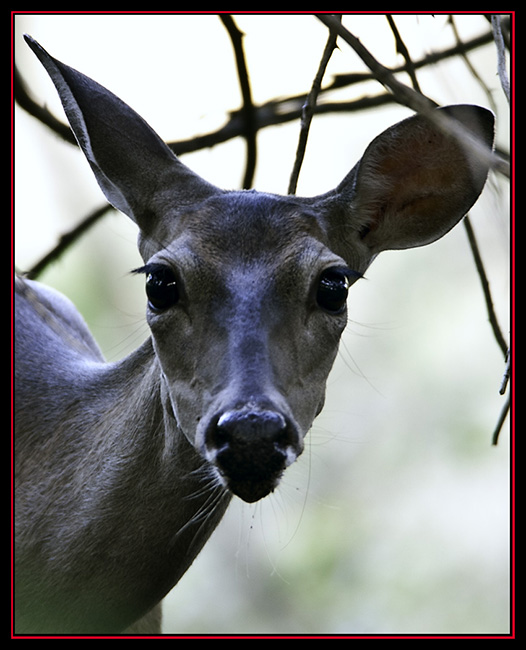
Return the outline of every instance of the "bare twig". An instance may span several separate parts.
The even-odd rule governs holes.
[[[228,122],[216,131],[202,135],[197,135],[185,140],[171,142],[167,143],[178,156],[217,145],[239,136],[244,136],[246,131],[243,109],[231,112]],[[254,106],[254,127],[256,131],[269,127],[293,121],[301,118],[304,95],[270,100],[261,106]],[[15,70],[15,100],[18,104],[69,143],[77,145],[68,124],[61,122],[44,107],[40,106],[29,93],[19,73]],[[313,110],[315,114],[328,114],[340,112],[356,112],[394,103],[397,99],[390,93],[386,92],[375,96],[363,96],[355,100],[336,102],[318,102]],[[493,41],[493,33],[489,32],[439,52],[433,52],[414,62],[413,67],[417,70],[469,51],[476,49]],[[319,98],[334,90],[355,85],[376,78],[369,72],[336,75],[330,84],[319,90]],[[407,71],[407,64],[391,69],[394,74]],[[500,156],[505,165],[504,172],[507,167],[507,152],[500,152]],[[506,18],[502,22],[506,27]]]
[[[257,130],[255,122],[255,110],[252,98],[249,76],[246,64],[242,40],[244,34],[239,30],[231,16],[227,14],[220,14],[219,17],[228,32],[231,39],[235,55],[236,63],[243,102],[242,112],[244,121],[244,135],[247,145],[247,158],[244,179],[242,185],[245,190],[252,186],[255,171],[257,156]]]
[[[440,51],[430,53],[412,63],[414,71],[421,69],[471,51],[494,41],[493,33],[489,31],[466,41]],[[375,78],[373,74],[369,72],[354,72],[352,73],[341,73],[335,76],[332,85],[325,90],[328,90],[343,87],[370,80]],[[407,72],[407,63],[402,65],[393,67],[391,71],[395,74]],[[504,19],[502,23],[505,28],[509,24],[509,20]]]
[[[211,147],[243,135],[244,131],[244,123],[242,111],[236,110],[231,113],[228,122],[217,130],[213,132],[199,136],[194,136],[188,139],[170,142],[167,144],[177,155],[181,155]],[[255,127],[257,131],[270,127],[295,121],[302,118],[305,95],[303,95],[270,100],[264,104],[255,107]],[[316,104],[313,109],[314,114],[352,113],[370,109],[394,103],[394,97],[386,92],[379,95],[361,97],[356,100]]]
[[[510,409],[510,397],[509,395],[507,401],[502,410],[493,433],[492,439],[492,443],[495,447],[497,445],[502,427],[505,421]]]
[[[58,259],[70,245],[72,245],[77,239],[100,219],[110,210],[114,208],[109,204],[106,204],[91,213],[86,217],[76,226],[68,232],[61,236],[56,246],[50,251],[37,263],[31,269],[23,274],[30,279],[35,279],[42,273],[47,266]]]
[[[236,137],[243,136],[245,128],[245,121],[242,110],[232,112],[229,121],[217,131],[168,144],[176,154],[181,155],[217,145]],[[271,100],[260,106],[254,106],[254,122],[256,131],[267,127],[285,123],[301,118],[304,95]],[[68,125],[55,117],[44,107],[40,106],[29,93],[19,73],[15,69],[15,100],[18,104],[69,143],[76,145],[76,141]],[[396,102],[395,98],[390,92],[370,97],[364,97],[351,101],[319,103],[314,107],[314,114],[326,114],[336,112],[356,112]],[[493,41],[493,33],[489,32],[439,52],[433,52],[412,63],[415,71],[481,47]],[[371,72],[336,74],[330,84],[319,91],[320,97],[334,90],[359,84],[375,78]],[[394,74],[407,72],[407,64],[392,68]],[[504,18],[501,26],[506,27],[507,22]]]
[[[460,49],[459,56],[464,62],[473,78],[477,81],[485,93],[488,102],[494,112],[497,113],[497,106],[491,91],[472,63],[468,55],[468,50],[464,48],[464,43],[461,38],[456,23],[455,18],[452,14],[449,18],[448,22],[452,29],[458,48]]]
[[[386,17],[395,38],[397,52],[403,56],[406,63],[406,68],[411,80],[414,89],[419,92],[421,91],[416,75],[415,66],[408,50],[400,34],[393,17],[387,13]]]
[[[349,44],[371,71],[376,79],[393,94],[398,102],[420,113],[426,114],[430,114],[436,106],[436,103],[421,93],[407,86],[399,81],[390,70],[377,61],[377,60],[361,42],[359,39],[350,32],[332,15],[320,14],[317,16],[320,21]]]
[[[47,108],[40,105],[31,95],[24,80],[15,65],[14,76],[14,97],[19,106],[51,129],[55,133],[70,144],[78,144],[69,125],[56,118]]]
[[[503,354],[507,355],[508,346],[499,326],[497,317],[493,305],[489,283],[474,232],[469,218],[465,218],[463,222],[468,238],[481,284],[485,299],[490,323],[496,340]]]
[[[506,365],[499,392],[501,395],[505,394],[510,377],[511,367],[511,352],[509,348],[506,355]]]
[[[497,445],[501,430],[508,414],[510,410],[511,400],[511,395],[508,395],[508,398],[501,412],[493,433],[492,443],[495,447]],[[506,357],[506,365],[499,392],[503,396],[506,392],[511,372],[511,352],[509,348]]]
[[[457,123],[442,112],[436,111],[437,103],[423,94],[400,82],[391,71],[380,63],[376,59],[362,43],[337,20],[331,15],[316,15],[320,21],[346,41],[354,50],[371,71],[376,79],[393,94],[397,102],[410,108],[428,118],[434,125],[457,138],[470,153],[482,161],[486,161],[490,168],[497,168],[504,173],[509,176],[509,170],[504,161],[498,160],[497,156]]]
[[[328,64],[336,45],[336,36],[330,33],[315,77],[312,86],[305,103],[302,108],[301,126],[299,140],[294,164],[289,183],[288,194],[295,194],[300,170],[304,158],[308,135],[318,96],[321,88],[321,84]]]

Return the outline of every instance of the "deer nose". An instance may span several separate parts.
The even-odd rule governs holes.
[[[281,413],[276,411],[247,408],[238,410],[230,410],[221,414],[209,428],[205,437],[205,445],[208,457],[216,468],[223,483],[235,494],[247,502],[257,501],[273,491],[278,484],[285,468],[293,462],[301,452],[301,439],[297,427]]]

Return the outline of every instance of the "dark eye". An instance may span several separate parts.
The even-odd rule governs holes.
[[[162,311],[172,306],[178,302],[179,298],[179,292],[176,279],[174,274],[168,266],[158,266],[147,270],[146,277],[146,291],[150,307],[155,311]]]
[[[316,298],[318,306],[330,313],[335,314],[339,314],[343,312],[345,308],[348,291],[350,285],[348,277],[341,269],[328,269],[322,273],[319,281]]]

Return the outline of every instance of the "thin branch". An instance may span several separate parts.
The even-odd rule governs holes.
[[[432,52],[417,60],[412,63],[414,71],[432,65],[471,51],[494,41],[493,33],[490,31],[464,42],[437,52]],[[335,76],[332,86],[326,90],[342,87],[346,87],[350,85],[374,79],[374,75],[369,72],[361,72],[359,73],[342,73]],[[402,65],[393,67],[392,74],[407,72],[407,63]],[[503,20],[504,27],[509,26],[509,20]]]
[[[242,112],[238,110],[232,112],[227,123],[214,132],[177,141],[169,142],[168,145],[178,156],[218,145],[237,137],[243,136],[244,130],[244,123]],[[255,107],[255,127],[258,131],[265,128],[295,121],[302,117],[305,94],[279,99],[275,99]],[[375,96],[367,96],[350,101],[318,103],[313,109],[314,114],[352,113],[394,103],[394,97],[386,92]]]
[[[414,89],[419,92],[421,91],[416,75],[415,66],[408,50],[400,34],[392,15],[387,14],[386,17],[395,38],[397,52],[402,55],[406,63],[406,68],[411,80]]]
[[[336,46],[336,36],[329,32],[329,36],[325,46],[319,66],[306,101],[302,108],[302,112],[300,133],[295,160],[289,183],[288,194],[295,194],[297,187],[297,183],[300,171],[304,158],[309,131],[317,100],[321,88],[321,84],[329,61]]]
[[[255,110],[252,98],[249,76],[246,63],[242,40],[244,35],[236,25],[231,15],[225,14],[219,14],[220,19],[227,30],[232,42],[235,55],[236,63],[243,102],[242,112],[244,121],[244,135],[247,145],[247,158],[244,178],[243,183],[243,188],[248,190],[252,185],[255,171],[257,156],[257,131],[255,119]]]
[[[501,430],[508,414],[510,409],[511,399],[511,395],[509,395],[506,403],[502,409],[493,434],[492,443],[495,447],[497,445]],[[506,365],[499,392],[503,396],[506,392],[511,372],[511,352],[509,348],[506,357]]]
[[[217,145],[244,134],[245,124],[242,109],[230,114],[229,121],[217,131],[168,144],[177,155],[181,155]],[[289,122],[301,118],[304,95],[271,100],[260,106],[254,106],[254,122],[256,130]],[[28,112],[45,124],[66,141],[76,146],[76,141],[68,125],[55,118],[45,107],[41,107],[30,95],[20,74],[15,69],[15,101]],[[356,112],[396,102],[395,97],[390,93],[383,93],[375,96],[364,97],[351,101],[319,103],[314,108],[315,114],[326,114],[336,112]],[[417,70],[491,43],[494,39],[491,30],[466,42],[441,51],[431,53],[413,63],[413,68]],[[336,74],[329,85],[319,91],[320,97],[331,91],[365,82],[375,78],[371,72]],[[407,72],[407,64],[392,68],[394,74]],[[504,29],[509,24],[505,18],[502,22]],[[507,154],[501,153],[505,163]]]
[[[506,365],[504,374],[502,379],[501,384],[499,391],[500,394],[503,395],[506,393],[508,383],[510,378],[511,368],[511,352],[509,347],[506,354]]]
[[[91,213],[76,226],[68,232],[61,236],[57,245],[29,270],[23,274],[30,279],[36,279],[43,272],[45,268],[60,257],[70,245],[71,245],[85,232],[90,228],[106,214],[109,210],[113,209],[110,204],[106,204]]]
[[[464,62],[473,78],[477,81],[487,97],[487,100],[494,113],[497,113],[497,107],[491,91],[472,63],[468,55],[468,50],[463,48],[464,43],[461,38],[453,15],[451,15],[448,20],[449,25],[450,25],[457,44],[460,49],[459,56]]]
[[[27,85],[15,65],[14,76],[14,97],[19,106],[51,129],[55,133],[67,142],[71,144],[78,145],[69,124],[63,122],[58,119],[45,107],[39,105],[29,92]]]
[[[493,433],[492,440],[492,445],[497,446],[500,434],[500,433],[507,416],[510,409],[510,397],[509,395],[507,401],[502,410]]]
[[[496,168],[498,163],[499,170],[506,168],[493,152],[480,142],[457,123],[442,112],[434,110],[438,105],[435,101],[399,81],[391,71],[380,63],[376,59],[362,43],[337,20],[331,15],[320,14],[317,18],[349,44],[371,71],[377,80],[392,93],[398,103],[406,106],[423,115],[433,122],[435,126],[447,133],[455,136],[472,155],[487,163],[490,168]],[[509,169],[506,169],[507,174],[509,177]]]
[[[494,308],[489,283],[472,225],[468,217],[466,217],[463,222],[468,238],[481,284],[485,299],[489,319],[494,335],[503,355],[507,355],[508,346],[499,326],[497,317]]]
[[[349,44],[371,71],[376,79],[393,94],[398,102],[420,113],[426,114],[430,114],[437,105],[436,103],[422,94],[400,82],[389,69],[381,64],[377,60],[361,42],[361,41],[348,30],[332,15],[318,14],[317,18],[324,24]]]

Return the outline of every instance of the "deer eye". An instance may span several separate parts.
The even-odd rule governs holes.
[[[350,284],[348,276],[342,269],[332,268],[324,271],[320,277],[316,296],[316,300],[319,307],[332,314],[340,314],[344,311],[349,288]]]
[[[146,279],[146,292],[150,308],[155,311],[163,311],[176,304],[179,299],[179,291],[176,278],[173,272],[169,267],[162,265],[154,265],[145,267]]]

